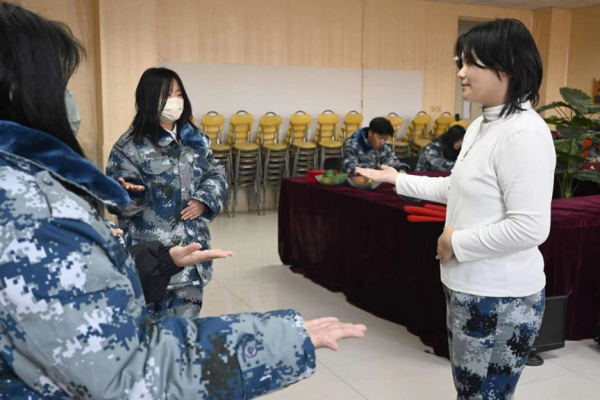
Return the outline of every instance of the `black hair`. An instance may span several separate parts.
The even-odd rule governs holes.
[[[81,156],[85,155],[73,132],[68,118],[65,101],[65,94],[67,83],[85,56],[85,50],[66,25],[62,23],[48,20],[19,6],[0,1],[0,120],[10,121],[49,134],[64,143]]]
[[[372,133],[376,133],[380,135],[385,135],[390,136],[394,134],[394,129],[390,121],[383,117],[377,117],[370,121],[369,129]]]
[[[158,143],[158,132],[162,129],[159,117],[161,112],[164,108],[170,93],[173,79],[176,80],[180,88],[182,97],[184,101],[184,107],[181,117],[176,122],[178,136],[186,124],[190,123],[192,115],[192,107],[182,82],[177,73],[167,68],[150,68],[145,71],[140,79],[136,91],[136,113],[131,126],[131,134],[136,142],[141,143],[144,137],[149,137],[154,143]]]
[[[473,28],[458,38],[455,48],[455,58],[458,68],[462,69],[464,63],[480,68],[494,70],[500,80],[500,73],[508,74],[509,82],[506,103],[499,116],[508,115],[517,111],[523,111],[519,103],[529,100],[533,106],[537,106],[539,99],[539,89],[541,85],[543,76],[543,67],[539,51],[531,34],[523,23],[515,19],[496,19],[496,20],[484,23]]]
[[[454,144],[463,139],[466,132],[465,128],[459,125],[456,125],[451,127],[443,134],[435,140],[442,144],[442,153],[444,158],[452,161],[456,161],[461,150],[454,150]]]

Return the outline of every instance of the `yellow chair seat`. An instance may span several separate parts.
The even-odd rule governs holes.
[[[232,148],[228,145],[222,144],[218,144],[214,143],[216,144],[211,144],[211,149],[214,151],[228,151]]]
[[[426,147],[430,142],[431,144],[431,140],[423,138],[416,138],[413,143],[414,145],[422,148]]]
[[[237,143],[233,145],[234,149],[245,151],[251,151],[258,150],[260,146],[255,143]]]
[[[408,147],[408,143],[403,140],[399,140],[401,141],[390,141],[389,143],[394,146],[399,147]]]
[[[287,148],[287,146],[283,144],[275,143],[267,143],[262,145],[263,148],[273,150],[286,150]]]
[[[328,148],[340,148],[342,147],[342,143],[338,141],[328,140],[321,140],[319,143],[320,146]]]
[[[314,149],[317,147],[315,143],[310,142],[298,141],[294,141],[292,145],[293,146],[303,149]]]

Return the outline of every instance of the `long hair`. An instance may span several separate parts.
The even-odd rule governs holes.
[[[461,150],[454,150],[454,144],[463,139],[466,131],[461,125],[456,125],[451,127],[442,135],[435,140],[442,144],[442,153],[445,158],[452,161],[456,161]]]
[[[458,68],[462,70],[463,62],[478,68],[492,69],[500,79],[500,72],[507,74],[509,78],[507,101],[499,116],[507,115],[517,111],[522,111],[520,104],[528,99],[535,107],[539,100],[539,89],[541,85],[543,76],[543,68],[540,55],[532,35],[522,22],[515,19],[498,19],[476,26],[458,38],[455,48],[455,58]]]
[[[144,138],[148,137],[156,144],[158,140],[158,132],[162,129],[160,123],[159,115],[164,108],[170,93],[173,79],[175,79],[179,85],[184,102],[184,106],[182,114],[180,118],[176,123],[178,135],[185,125],[189,123],[192,115],[192,107],[182,82],[177,73],[167,68],[150,68],[145,71],[140,79],[136,91],[136,114],[132,122],[130,134],[132,135],[135,142],[141,143]]]
[[[66,25],[59,22],[48,20],[18,6],[0,1],[0,120],[7,120],[49,134],[64,143],[80,155],[84,156],[83,151],[75,136],[68,119],[65,101],[65,94],[67,83],[85,56],[85,50]]]

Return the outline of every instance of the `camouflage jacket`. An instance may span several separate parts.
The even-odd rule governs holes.
[[[355,174],[355,167],[379,169],[381,165],[386,165],[394,168],[398,170],[403,169],[410,172],[410,167],[406,164],[402,163],[392,150],[390,144],[386,143],[383,147],[378,150],[374,149],[367,141],[367,135],[370,128],[366,127],[354,133],[344,146],[344,155],[345,157],[342,170],[344,173]]]
[[[437,141],[433,141],[424,148],[421,153],[417,164],[416,171],[431,171],[450,172],[454,166],[455,162],[444,157],[442,143]]]
[[[284,387],[312,374],[315,369],[315,353],[301,317],[291,310],[281,310],[263,314],[241,314],[201,319],[167,318],[157,321],[148,319],[139,279],[132,261],[125,249],[115,239],[97,212],[84,198],[90,196],[112,206],[126,206],[129,200],[127,193],[113,180],[107,178],[92,164],[49,135],[8,122],[0,121],[0,399],[141,399],[250,399]]]
[[[130,194],[131,202],[127,207],[120,209],[109,208],[119,217],[119,227],[124,231],[127,247],[143,242],[157,240],[166,245],[184,245],[198,241],[204,249],[210,248],[210,235],[207,224],[219,214],[227,199],[227,185],[224,167],[214,158],[207,138],[189,123],[180,132],[181,143],[174,139],[169,132],[162,129],[159,133],[159,142],[157,146],[149,139],[144,139],[143,143],[135,143],[129,132],[122,135],[111,151],[107,165],[106,174],[116,180],[121,177],[132,183],[143,185],[146,189],[139,194]],[[171,279],[171,286],[200,285],[202,280],[204,285],[208,283],[212,276],[212,262],[206,262],[197,267],[188,267]],[[181,220],[181,213],[191,199],[195,199],[205,204],[206,210],[203,216],[194,220]]]

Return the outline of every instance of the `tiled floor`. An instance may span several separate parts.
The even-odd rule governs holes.
[[[280,262],[277,246],[277,213],[269,212],[265,217],[252,214],[237,214],[235,218],[219,217],[210,227],[213,239],[213,247],[232,250],[237,254],[232,259],[216,261],[214,279],[206,289],[203,316],[252,311],[261,312],[279,308],[295,308],[307,319],[324,316],[335,316],[346,322],[365,323],[368,328],[366,338],[342,342],[338,353],[319,349],[317,373],[312,377],[285,390],[265,397],[270,400],[360,400],[397,400],[401,399],[448,400],[455,398],[449,362],[444,359],[425,353],[426,348],[417,337],[407,332],[405,328],[373,316],[347,303],[341,293],[333,293],[292,272]],[[568,342],[564,349],[543,354],[546,363],[540,367],[529,367],[524,370],[515,398],[527,400],[585,400],[600,399],[600,348],[591,340],[578,342]]]

